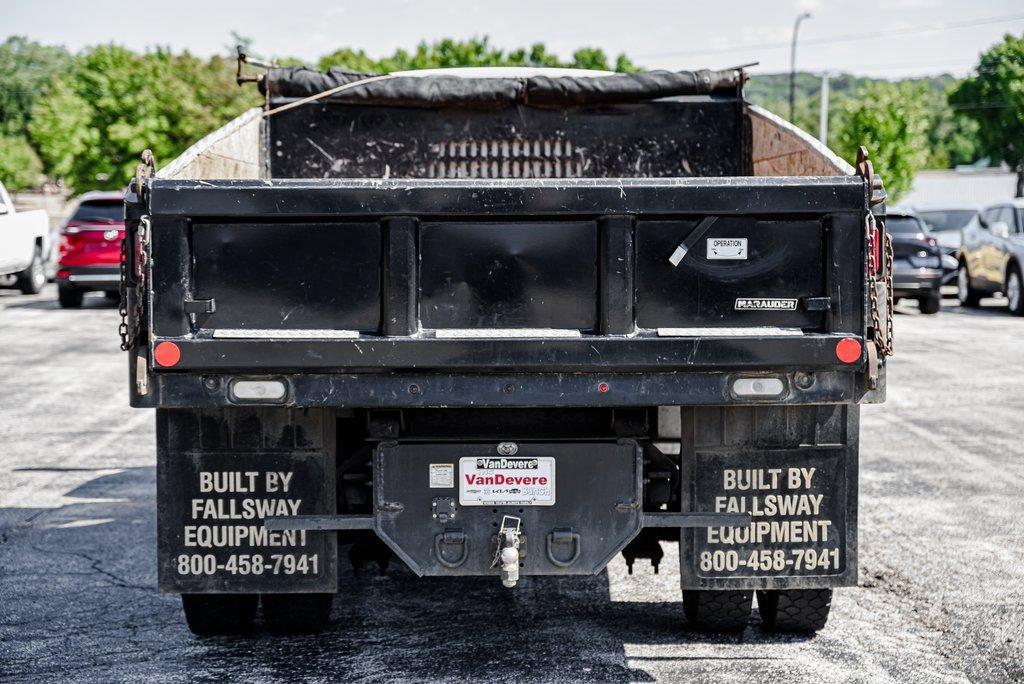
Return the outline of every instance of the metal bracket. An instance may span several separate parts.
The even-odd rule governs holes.
[[[823,297],[808,297],[803,299],[804,309],[808,311],[828,311],[831,307],[831,297],[827,296]]]
[[[643,512],[641,522],[643,527],[677,528],[726,527],[749,525],[752,519],[749,513],[684,512]]]
[[[213,314],[216,309],[215,299],[194,300],[186,300],[183,302],[183,306],[186,313],[191,314]]]

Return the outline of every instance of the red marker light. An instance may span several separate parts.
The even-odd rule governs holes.
[[[180,361],[181,355],[179,347],[174,343],[165,341],[156,345],[154,352],[154,358],[159,365],[165,367],[170,367],[175,365]]]
[[[57,279],[68,279],[70,275],[70,271],[66,269],[60,269],[56,275]]]
[[[857,339],[851,338],[844,338],[838,341],[835,351],[836,356],[841,362],[849,364],[854,363],[860,359],[862,352],[862,345]]]
[[[609,390],[609,386],[606,382],[601,382],[598,386],[598,391],[601,393],[607,393]]]

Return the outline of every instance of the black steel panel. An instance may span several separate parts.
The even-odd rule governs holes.
[[[499,457],[495,442],[472,444],[384,444],[375,452],[374,471],[377,533],[418,575],[494,575],[497,583],[500,571],[491,567],[495,552],[492,540],[505,514],[521,517],[526,555],[521,558],[521,575],[595,574],[639,532],[641,524],[642,458],[638,445],[629,439],[616,443],[519,443],[516,458],[554,457],[555,461],[555,504],[540,506],[461,506],[458,486],[430,488],[430,464],[451,465],[455,477],[459,477],[459,459],[465,457]],[[579,559],[565,568],[550,562],[546,549],[547,537],[555,529],[569,529],[579,535]],[[462,532],[467,540],[465,563],[449,568],[437,561],[434,543],[436,536],[445,532]],[[442,522],[432,517],[432,501],[437,497],[456,500],[455,518]]]
[[[215,313],[203,316],[202,328],[303,329],[334,329],[376,332],[380,326],[381,308],[380,262],[382,249],[378,223],[333,224],[321,223],[196,223],[192,230],[193,268],[193,295],[195,299],[215,299]]]
[[[719,217],[695,242],[678,265],[673,265],[668,259],[699,223],[699,219],[674,221],[639,221],[636,232],[636,266],[637,278],[636,309],[637,325],[642,328],[681,327],[744,327],[767,326],[822,331],[825,317],[822,311],[805,311],[801,300],[825,295],[824,270],[824,232],[820,220],[762,220],[752,217]],[[718,237],[747,240],[746,259],[709,259],[707,241]],[[738,298],[780,298],[797,300],[796,310],[736,310]]]
[[[613,214],[674,215],[808,214],[816,216],[837,212],[863,214],[867,207],[864,180],[856,176],[820,177],[662,178],[571,179],[465,180],[328,179],[316,180],[211,180],[198,184],[191,180],[151,180],[150,213],[157,216],[279,218],[299,216],[332,218],[402,215],[425,217],[468,216],[478,217],[543,216],[597,216]]]
[[[597,327],[597,230],[594,222],[533,222],[529,223],[450,222],[422,224],[420,234],[420,322],[425,329],[466,328],[553,328],[591,331]]]
[[[331,103],[314,103],[272,116],[269,121],[270,169],[273,178],[298,178],[591,177],[734,176],[745,174],[740,145],[740,102],[733,98],[699,98],[686,100],[576,108],[542,109],[520,106],[497,111],[346,105]]]

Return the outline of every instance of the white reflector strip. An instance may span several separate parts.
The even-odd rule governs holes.
[[[738,396],[750,397],[754,396],[771,397],[781,396],[785,390],[785,386],[781,379],[772,377],[759,377],[757,378],[740,378],[733,381],[732,388],[734,394]]]
[[[230,387],[235,399],[246,401],[278,401],[284,398],[286,394],[286,386],[284,382],[279,380],[235,380]]]
[[[536,329],[532,328],[520,329],[495,329],[477,328],[475,329],[439,329],[435,331],[435,337],[439,339],[465,339],[470,338],[493,339],[551,338],[580,338],[582,333],[578,330],[560,329]]]
[[[663,337],[760,337],[769,336],[773,337],[788,336],[801,336],[805,334],[799,329],[771,327],[736,327],[732,328],[657,328],[657,335]]]
[[[230,339],[354,339],[360,336],[359,331],[345,330],[311,329],[213,329],[213,338]]]

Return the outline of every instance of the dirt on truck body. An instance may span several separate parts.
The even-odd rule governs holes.
[[[802,131],[744,101],[742,70],[626,74],[542,69],[439,70],[381,76],[274,67],[257,78],[267,104],[240,116],[155,173],[150,155],[128,192],[123,341],[130,354],[132,405],[157,409],[159,568],[160,589],[180,593],[190,628],[197,633],[244,632],[259,611],[276,632],[312,631],[324,626],[338,587],[339,548],[357,568],[400,561],[420,576],[492,576],[514,591],[520,576],[598,574],[615,554],[660,563],[662,540],[678,541],[685,617],[701,630],[736,631],[746,626],[755,596],[768,629],[814,631],[825,625],[833,589],[857,582],[858,404],[881,401],[891,337],[883,191],[863,154],[856,171]]]

